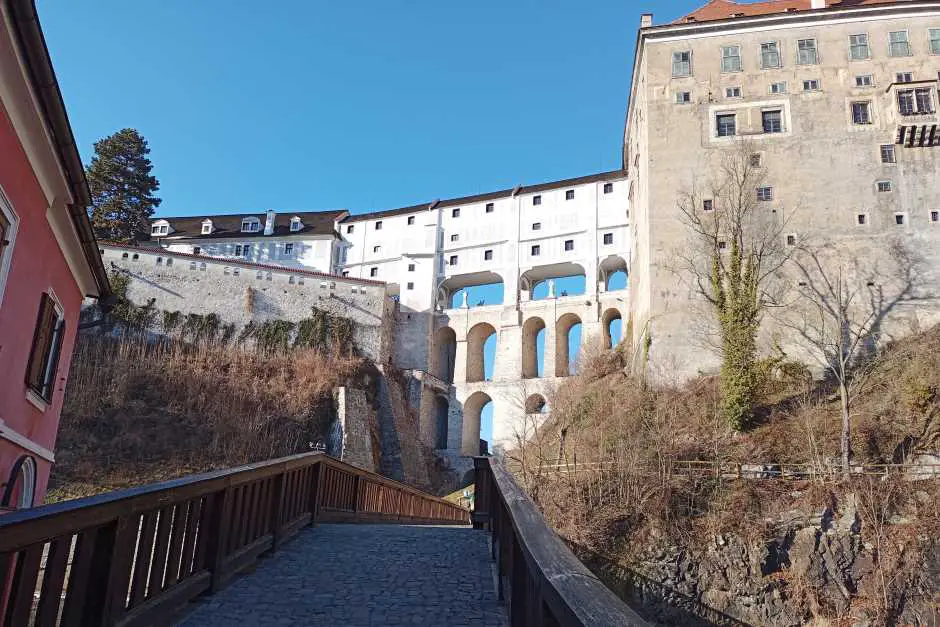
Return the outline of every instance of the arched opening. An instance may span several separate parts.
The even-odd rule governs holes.
[[[453,384],[456,353],[456,333],[451,327],[442,327],[435,332],[432,352],[431,357],[430,372],[434,376],[449,384]]]
[[[523,300],[539,300],[551,298],[582,295],[586,293],[586,285],[585,270],[580,264],[572,263],[561,263],[531,268],[523,273],[520,278],[520,288],[523,293]]]
[[[622,317],[620,311],[612,308],[605,311],[602,316],[602,324],[604,336],[604,347],[609,349],[619,344],[622,339]]]
[[[438,309],[461,308],[470,308],[491,305],[498,305],[504,303],[504,284],[501,276],[493,272],[479,272],[475,273],[457,275],[446,278],[438,287],[437,300]]]
[[[440,449],[448,449],[448,443],[449,404],[447,398],[436,394],[435,399],[435,422],[436,426],[435,435],[435,448]]]
[[[541,318],[533,317],[525,321],[523,326],[522,343],[522,378],[540,378],[544,376],[544,359],[545,323]]]
[[[0,507],[21,509],[30,508],[35,504],[35,494],[37,483],[37,469],[35,459],[28,455],[22,455],[14,462],[0,498]]]
[[[546,406],[546,399],[540,394],[531,394],[526,400],[525,405],[525,410],[526,414],[541,414],[545,412]]]
[[[483,414],[492,408],[492,399],[485,392],[475,392],[464,402],[463,413],[463,423],[461,449],[461,454],[475,456],[481,454],[482,450],[481,443],[481,432]]]
[[[627,262],[621,257],[615,255],[611,255],[602,260],[598,265],[598,276],[599,280],[603,286],[603,291],[608,292],[627,289],[628,285],[628,275]]]
[[[483,322],[476,325],[470,329],[467,339],[467,382],[478,382],[492,380],[495,363],[496,341],[496,330],[491,324]]]
[[[576,314],[568,313],[560,317],[556,323],[555,372],[555,377],[566,377],[575,372],[576,359],[580,351],[581,327],[581,320]]]

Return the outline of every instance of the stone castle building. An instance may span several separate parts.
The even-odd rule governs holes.
[[[623,170],[356,215],[343,211],[165,218],[153,222],[152,242],[160,247],[135,260],[127,250],[103,245],[106,259],[144,278],[142,293],[172,300],[168,293],[201,295],[206,284],[190,293],[179,288],[210,267],[214,278],[211,297],[196,298],[189,306],[225,311],[253,281],[267,289],[272,306],[248,317],[300,317],[310,305],[348,311],[373,330],[363,337],[363,352],[408,374],[409,400],[426,443],[454,462],[478,452],[481,408],[493,402],[495,445],[510,445],[550,405],[553,390],[569,373],[571,329],[581,324],[581,348],[611,346],[611,323],[620,320],[631,344],[649,360],[644,366],[657,380],[678,382],[717,365],[717,354],[701,341],[704,312],[689,279],[676,272],[675,258],[694,245],[678,205],[684,191],[715,175],[714,159],[738,146],[748,145],[750,164],[764,172],[762,186],[753,190],[760,211],[787,219],[780,246],[797,246],[814,238],[839,241],[854,257],[878,259],[899,239],[926,258],[916,274],[922,286],[936,285],[940,266],[940,131],[936,113],[940,72],[940,1],[788,0],[744,4],[715,0],[671,25],[654,25],[650,15],[642,16],[624,136]],[[892,312],[895,329],[910,329],[936,320],[937,304],[924,291]],[[583,294],[555,290],[555,279],[583,276]],[[495,364],[486,364],[485,342],[496,335]],[[486,298],[467,297],[467,290],[489,285]],[[629,287],[610,282],[618,273],[629,273]],[[701,212],[714,211],[713,198],[702,197]],[[170,271],[169,257],[180,258]]]

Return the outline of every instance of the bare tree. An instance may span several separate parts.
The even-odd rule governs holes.
[[[841,466],[844,473],[848,473],[851,459],[851,404],[864,379],[868,358],[875,350],[880,329],[885,318],[899,302],[916,297],[917,257],[896,240],[888,248],[888,254],[885,259],[869,261],[829,243],[810,249],[801,247],[791,260],[800,286],[793,306],[787,308],[781,319],[785,326],[795,331],[798,340],[821,368],[831,377],[839,389],[842,426],[840,437]]]
[[[779,303],[776,274],[793,252],[786,242],[785,232],[789,219],[782,208],[773,203],[772,189],[764,185],[768,174],[750,141],[740,141],[721,153],[717,164],[708,168],[714,174],[702,185],[697,185],[680,195],[678,208],[693,238],[692,243],[676,253],[678,261],[677,274],[707,302],[717,318],[719,339],[718,346],[722,357],[721,382],[723,396],[722,415],[736,430],[746,427],[751,419],[760,381],[757,365],[757,336],[762,316],[766,309]]]

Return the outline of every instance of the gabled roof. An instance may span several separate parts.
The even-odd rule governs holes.
[[[761,2],[735,2],[731,0],[712,0],[695,11],[675,21],[674,23],[702,22],[744,17],[749,17],[814,10],[811,4],[811,0],[769,0]],[[906,0],[828,0],[824,3],[826,8],[844,8],[884,4],[893,4],[900,3]]]
[[[255,237],[259,238],[295,235],[335,235],[335,222],[345,215],[346,211],[328,211],[326,212],[296,212],[276,213],[275,218],[275,227],[273,235],[265,236],[262,231],[251,233],[242,233],[241,228],[242,220],[246,218],[256,218],[264,226],[266,219],[266,212],[256,213],[192,216],[182,217],[158,217],[151,222],[167,221],[174,231],[170,234],[162,236],[152,236],[151,239],[179,238],[184,239],[218,239]],[[300,217],[303,228],[297,231],[290,231],[290,223],[293,217]],[[213,233],[206,235],[201,233],[203,222],[208,219],[212,221]]]

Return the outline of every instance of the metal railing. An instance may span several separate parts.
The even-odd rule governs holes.
[[[200,594],[214,592],[240,571],[257,561],[262,553],[276,550],[303,527],[314,522],[396,522],[414,524],[469,524],[468,510],[405,485],[362,470],[317,452],[298,455],[0,515],[0,574],[8,592],[1,600],[3,626],[151,625],[167,621],[185,603]]]
[[[473,515],[474,527],[488,529],[491,534],[491,555],[496,564],[499,599],[507,603],[511,627],[532,627],[546,625],[562,627],[642,626],[648,624],[588,570],[549,526],[537,508],[502,464],[490,457],[477,457],[475,461],[475,509]]]

